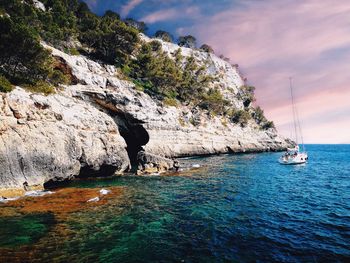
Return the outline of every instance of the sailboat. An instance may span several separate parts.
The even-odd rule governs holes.
[[[286,152],[279,158],[279,163],[286,165],[301,164],[303,164],[307,162],[308,158],[308,154],[306,153],[302,135],[301,128],[299,120],[298,112],[294,102],[293,90],[292,85],[292,80],[290,77],[290,87],[292,103],[293,117],[294,128],[295,134],[295,138],[296,146],[293,148],[288,148]],[[298,134],[300,135],[302,147],[302,151],[300,151],[298,141],[299,137]]]

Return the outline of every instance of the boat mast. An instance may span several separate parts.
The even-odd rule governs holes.
[[[296,124],[296,111],[294,101],[294,99],[292,87],[292,79],[293,78],[289,77],[290,85],[290,89],[292,101],[292,106],[293,116],[293,120],[295,135],[295,139],[298,146],[298,136]]]
[[[295,106],[295,108],[297,121],[298,129],[299,127],[299,132],[301,140],[302,147],[302,151],[305,152],[305,148],[303,138],[301,127],[300,122],[298,110]]]
[[[293,92],[292,83],[292,79],[291,77],[289,78],[290,82],[290,88],[292,101],[293,117],[294,123],[294,127],[296,139],[296,143],[298,144],[298,131],[301,139],[302,148],[302,151],[305,152],[305,148],[301,128],[298,111],[295,105]]]

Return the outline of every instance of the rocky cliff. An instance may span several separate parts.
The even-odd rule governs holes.
[[[275,129],[264,130],[251,119],[245,127],[229,121],[221,116],[209,116],[208,112],[195,107],[183,105],[177,106],[167,106],[160,101],[137,89],[133,83],[122,76],[114,66],[101,64],[82,56],[73,56],[45,45],[52,53],[74,80],[74,85],[60,87],[56,94],[47,96],[31,93],[19,87],[9,93],[0,94],[0,182],[2,190],[17,189],[30,189],[80,176],[107,175],[130,170],[132,165],[137,166],[142,171],[161,171],[173,167],[173,161],[168,158],[194,155],[239,152],[276,151],[285,149],[291,143],[279,136]],[[194,56],[197,63],[205,65],[207,73],[215,77],[215,85],[219,85],[221,93],[233,105],[238,109],[245,108],[244,102],[239,96],[240,88],[244,83],[236,67],[212,54],[181,47],[183,56]],[[169,43],[160,41],[163,49],[171,56],[179,46]],[[144,41],[151,41],[147,37],[143,36]]]

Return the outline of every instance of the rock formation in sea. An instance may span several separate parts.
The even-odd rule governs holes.
[[[210,116],[206,110],[187,105],[167,106],[161,101],[137,89],[134,83],[122,77],[114,66],[100,63],[81,55],[69,55],[48,45],[43,44],[61,64],[64,69],[72,75],[73,84],[61,87],[56,94],[48,95],[35,94],[18,87],[8,93],[0,93],[0,183],[2,190],[21,189],[26,190],[48,186],[53,183],[77,177],[107,175],[129,171],[132,166],[139,168],[138,173],[147,172],[160,172],[172,168],[174,163],[171,158],[187,156],[227,153],[273,151],[284,150],[291,142],[280,136],[274,128],[263,129],[251,118],[245,126],[230,121],[222,116]],[[199,65],[204,65],[208,74],[215,77],[215,81],[224,97],[237,109],[249,110],[252,106],[246,104],[240,93],[244,82],[237,68],[213,54],[183,47],[159,40],[162,48],[171,58],[176,50],[181,48],[183,56],[193,56]],[[141,35],[143,41],[151,41],[148,37]]]

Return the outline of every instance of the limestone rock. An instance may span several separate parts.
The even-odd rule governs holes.
[[[13,91],[6,94],[0,93],[0,187],[11,193],[19,188],[39,186],[80,176],[107,175],[128,170],[132,164],[139,163],[141,172],[151,173],[164,171],[174,166],[173,157],[234,152],[253,152],[282,150],[292,145],[292,142],[278,135],[275,129],[263,130],[252,120],[244,128],[219,116],[211,117],[203,110],[186,106],[170,107],[144,93],[137,90],[132,82],[119,78],[117,69],[111,65],[104,65],[91,60],[84,56],[72,56],[44,44],[63,63],[66,71],[74,77],[76,85],[64,86],[58,94],[46,96],[29,93],[18,87]],[[243,101],[239,97],[240,88],[244,83],[236,67],[212,54],[181,47],[183,56],[194,56],[199,64],[207,64],[207,73],[216,77],[212,85],[219,86],[222,93],[237,109],[244,109]],[[161,41],[162,48],[171,56],[180,47],[174,44]],[[147,37],[142,36],[145,41],[151,41]]]
[[[140,151],[137,156],[138,166],[138,174],[147,173],[145,174],[155,173],[159,173],[164,172],[173,168],[174,168],[174,161],[168,158],[162,157],[158,155],[148,153],[144,151]]]
[[[130,165],[124,140],[119,133],[117,125],[112,118],[86,103],[75,99],[58,94],[47,96],[29,93],[17,87],[15,90],[1,97],[0,118],[1,127],[0,146],[0,182],[1,188],[31,187],[53,181],[62,181],[79,175],[84,167],[86,172],[99,170],[104,167],[109,167],[115,171],[123,171],[129,169]],[[17,122],[18,119],[26,121],[22,125]],[[7,115],[10,111],[13,115]]]

